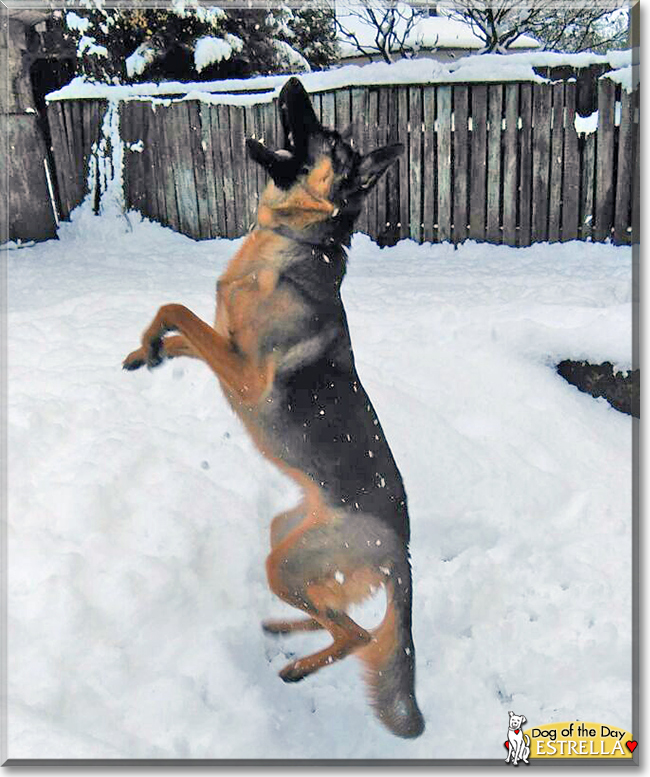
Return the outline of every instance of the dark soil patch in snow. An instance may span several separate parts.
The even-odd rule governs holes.
[[[640,370],[638,369],[624,373],[620,371],[614,373],[613,365],[609,362],[596,365],[583,361],[564,360],[557,365],[558,373],[569,382],[582,391],[590,394],[594,397],[604,397],[615,409],[638,418],[640,417]]]

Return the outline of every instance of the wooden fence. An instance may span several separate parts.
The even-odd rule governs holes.
[[[639,89],[630,93],[608,78],[597,80],[598,130],[578,133],[575,123],[579,84],[571,80],[552,83],[514,82],[347,88],[312,95],[316,111],[325,126],[342,128],[354,121],[356,147],[363,152],[390,142],[402,142],[407,150],[371,193],[357,226],[381,244],[392,244],[405,237],[421,242],[477,240],[523,247],[534,242],[585,239],[623,243],[638,242],[639,172]],[[179,100],[167,105],[135,100],[120,103],[120,137],[125,144],[123,180],[126,206],[197,239],[242,236],[254,221],[259,195],[265,185],[265,172],[246,157],[245,138],[252,135],[274,148],[280,135],[276,101],[243,106]],[[99,100],[52,101],[48,110],[63,218],[82,200],[87,191],[88,162],[93,144],[98,140],[107,102]]]

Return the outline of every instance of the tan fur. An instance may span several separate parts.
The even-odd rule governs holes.
[[[145,362],[155,366],[162,357],[189,356],[203,360],[216,374],[231,405],[242,420],[259,450],[303,489],[304,499],[295,509],[275,517],[271,530],[272,549],[266,563],[269,586],[280,598],[311,616],[298,622],[277,621],[266,624],[275,633],[326,628],[334,640],[328,648],[291,663],[280,672],[285,680],[295,680],[361,649],[365,661],[375,667],[386,650],[393,649],[391,619],[395,615],[390,607],[377,637],[360,627],[344,612],[349,604],[364,600],[383,580],[382,575],[370,567],[348,568],[349,560],[343,551],[327,560],[332,572],[313,579],[300,551],[323,532],[342,548],[342,516],[328,506],[320,489],[304,472],[286,465],[272,451],[257,420],[260,409],[270,393],[282,355],[262,353],[260,346],[271,325],[300,320],[305,302],[276,284],[287,258],[290,241],[271,230],[283,225],[297,231],[331,217],[336,209],[328,198],[335,177],[330,158],[320,159],[307,176],[300,178],[288,192],[269,183],[260,201],[257,225],[238,250],[218,282],[216,320],[212,328],[182,305],[164,305],[142,336],[142,346],[127,356],[124,366],[134,368]],[[284,354],[292,365],[319,346],[319,337],[328,337],[326,332]],[[335,578],[338,570],[345,576],[341,582]],[[174,330],[179,334],[165,337],[166,332]]]
[[[287,193],[270,183],[261,197],[258,212],[258,225],[269,230],[283,225],[299,231],[311,225],[329,218],[336,208],[328,199],[334,178],[331,160],[324,157],[303,181],[299,182]]]

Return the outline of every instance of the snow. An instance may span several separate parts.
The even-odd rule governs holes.
[[[574,121],[575,129],[577,133],[591,134],[596,132],[598,128],[599,111],[597,110],[585,117],[580,116],[579,114],[575,114]]]
[[[623,88],[629,93],[633,92],[638,86],[640,81],[639,74],[639,67],[631,64],[605,74],[600,78],[608,78],[614,82],[622,84]]]
[[[77,30],[82,33],[85,33],[88,29],[90,25],[90,19],[82,17],[69,10],[66,14],[65,18],[67,27],[72,30]]]
[[[243,47],[243,41],[237,36],[227,33],[224,37],[218,38],[211,36],[205,36],[197,40],[194,52],[195,67],[199,73],[206,67],[214,63],[229,59],[234,52],[240,52]]]
[[[195,17],[202,21],[213,24],[226,17],[226,13],[222,8],[214,6],[205,6],[198,0],[172,0],[171,7],[172,12],[181,18],[190,17]]]
[[[534,68],[569,65],[577,68],[599,63],[606,63],[617,70],[632,64],[631,51],[621,52],[610,52],[606,55],[580,54],[562,54],[547,52],[523,52],[506,55],[492,54],[474,55],[461,58],[452,63],[443,63],[431,58],[403,59],[391,64],[376,62],[364,65],[348,65],[325,71],[298,74],[307,90],[312,93],[353,86],[405,84],[492,82],[523,81],[548,82],[534,72]],[[208,82],[187,83],[173,82],[126,85],[111,85],[94,83],[78,76],[63,88],[48,95],[46,100],[97,98],[125,100],[134,99],[168,99],[175,97],[197,99],[213,102],[238,102],[243,105],[270,101],[278,93],[288,78],[287,74]],[[233,93],[259,91],[263,94],[233,94]]]
[[[577,133],[591,134],[596,132],[598,128],[599,116],[599,111],[597,110],[587,116],[583,117],[578,114],[575,115],[574,120],[575,129]],[[614,104],[614,126],[620,126],[621,122],[622,109],[620,100]]]
[[[311,68],[307,60],[295,49],[291,45],[284,41],[276,40],[273,43],[280,60],[286,67],[293,68],[295,72],[309,72]]]
[[[259,629],[261,619],[291,615],[267,588],[264,565],[271,517],[299,499],[295,487],[257,453],[205,364],[179,359],[151,372],[124,373],[119,366],[160,304],[177,300],[212,321],[215,280],[242,241],[195,241],[113,207],[94,217],[85,203],[60,228],[59,239],[8,252],[8,758],[501,758],[509,708],[525,714],[531,724],[591,719],[631,731],[631,419],[565,383],[553,368],[565,356],[631,367],[631,249],[612,245],[574,242],[518,249],[467,242],[461,246],[403,243],[381,250],[364,235],[354,236],[343,293],[359,370],[404,477],[411,515],[418,700],[428,723],[424,735],[413,742],[398,740],[378,725],[367,706],[359,664],[351,657],[296,685],[284,685],[276,675],[292,655],[302,656],[326,644],[326,636],[314,633],[272,638]],[[105,135],[114,137],[117,118],[108,117]],[[381,588],[369,605],[381,613]]]
[[[108,50],[103,46],[97,44],[95,38],[83,35],[80,39],[77,45],[78,56],[81,56],[85,54],[107,57],[108,55]]]
[[[135,49],[133,53],[126,58],[125,62],[127,74],[130,77],[142,74],[146,68],[156,59],[158,52],[156,48],[152,45],[150,41],[144,41]]]

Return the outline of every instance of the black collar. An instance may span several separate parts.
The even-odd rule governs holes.
[[[281,236],[289,239],[300,244],[322,249],[323,251],[330,250],[341,247],[341,243],[336,238],[332,237],[325,239],[319,239],[315,237],[311,239],[305,233],[285,225],[281,225],[274,227],[267,227],[256,224],[254,228],[271,231]]]

